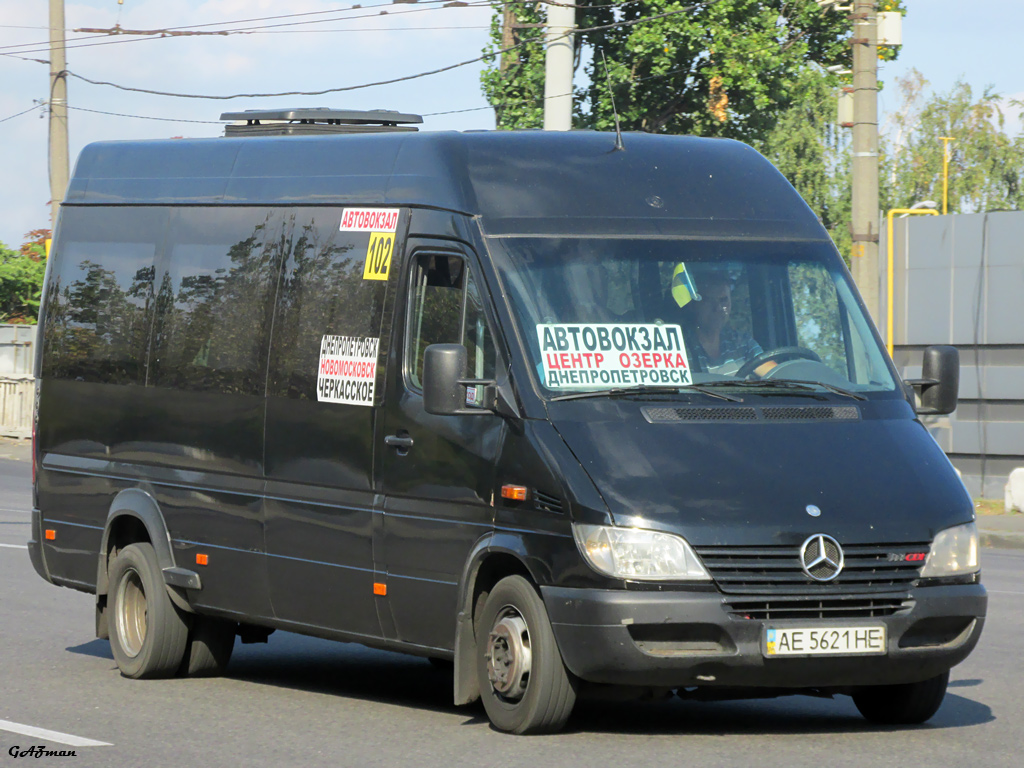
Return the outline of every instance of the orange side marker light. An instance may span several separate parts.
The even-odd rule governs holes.
[[[205,566],[208,565],[208,554],[196,554],[196,564]]]
[[[45,530],[45,539],[52,541],[56,539],[56,531],[53,529],[49,529]]]
[[[383,583],[379,583],[375,582],[373,585],[373,591],[374,595],[381,596],[386,596],[387,592],[387,586]]]
[[[528,496],[528,490],[525,486],[507,484],[502,486],[501,491],[501,496],[504,498],[519,501],[525,501]]]

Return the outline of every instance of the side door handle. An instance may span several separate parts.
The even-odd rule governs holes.
[[[414,444],[413,438],[407,435],[387,435],[384,441],[387,446],[396,448],[399,455],[405,455]]]

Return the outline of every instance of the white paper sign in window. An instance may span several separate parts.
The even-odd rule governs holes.
[[[374,402],[379,343],[379,338],[338,336],[322,336],[317,385],[317,401],[368,406],[372,406]]]
[[[537,329],[542,361],[543,384],[550,389],[601,387],[684,386],[692,382],[680,325],[632,324],[538,324]]]

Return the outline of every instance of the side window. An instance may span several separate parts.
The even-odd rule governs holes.
[[[825,266],[815,263],[791,262],[789,266],[789,280],[796,322],[797,344],[815,352],[827,366],[845,378],[849,378],[839,304],[835,285]]]
[[[158,278],[156,323],[149,384],[190,390],[261,394],[264,381],[271,299],[276,286],[280,263],[269,236],[272,214],[265,210],[196,208],[179,210],[172,222],[166,257]]]
[[[497,354],[493,336],[486,319],[483,300],[477,282],[469,270],[467,277],[465,322],[464,320],[462,343],[466,346],[468,354],[468,374],[470,378],[487,379],[495,379]]]
[[[375,397],[379,397],[388,348],[386,335],[382,330],[385,316],[390,313],[389,292],[390,280],[365,278],[370,233],[339,231],[340,210],[306,208],[296,210],[287,221],[282,222],[275,237],[285,261],[278,292],[270,364],[269,395],[318,402],[318,379],[323,339],[330,336],[379,340]]]
[[[494,378],[496,365],[496,354],[493,335],[486,321],[482,297],[477,283],[462,257],[440,254],[420,254],[415,262],[412,276],[406,350],[406,367],[410,383],[417,389],[421,387],[424,353],[427,346],[437,343],[461,343],[466,346],[468,355],[468,375],[473,378]]]
[[[42,376],[121,384],[144,384],[152,316],[156,252],[164,235],[167,214],[161,209],[69,207],[62,211],[62,236],[60,248],[54,255],[53,273],[47,289],[44,365]]]

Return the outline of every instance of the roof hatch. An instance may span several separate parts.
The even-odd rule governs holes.
[[[336,110],[323,107],[289,110],[248,110],[241,112],[226,112],[221,115],[220,120],[237,121],[225,126],[225,136],[276,136],[354,133],[399,132],[418,131],[412,124],[422,124],[422,117],[414,114],[405,114],[390,110]]]

